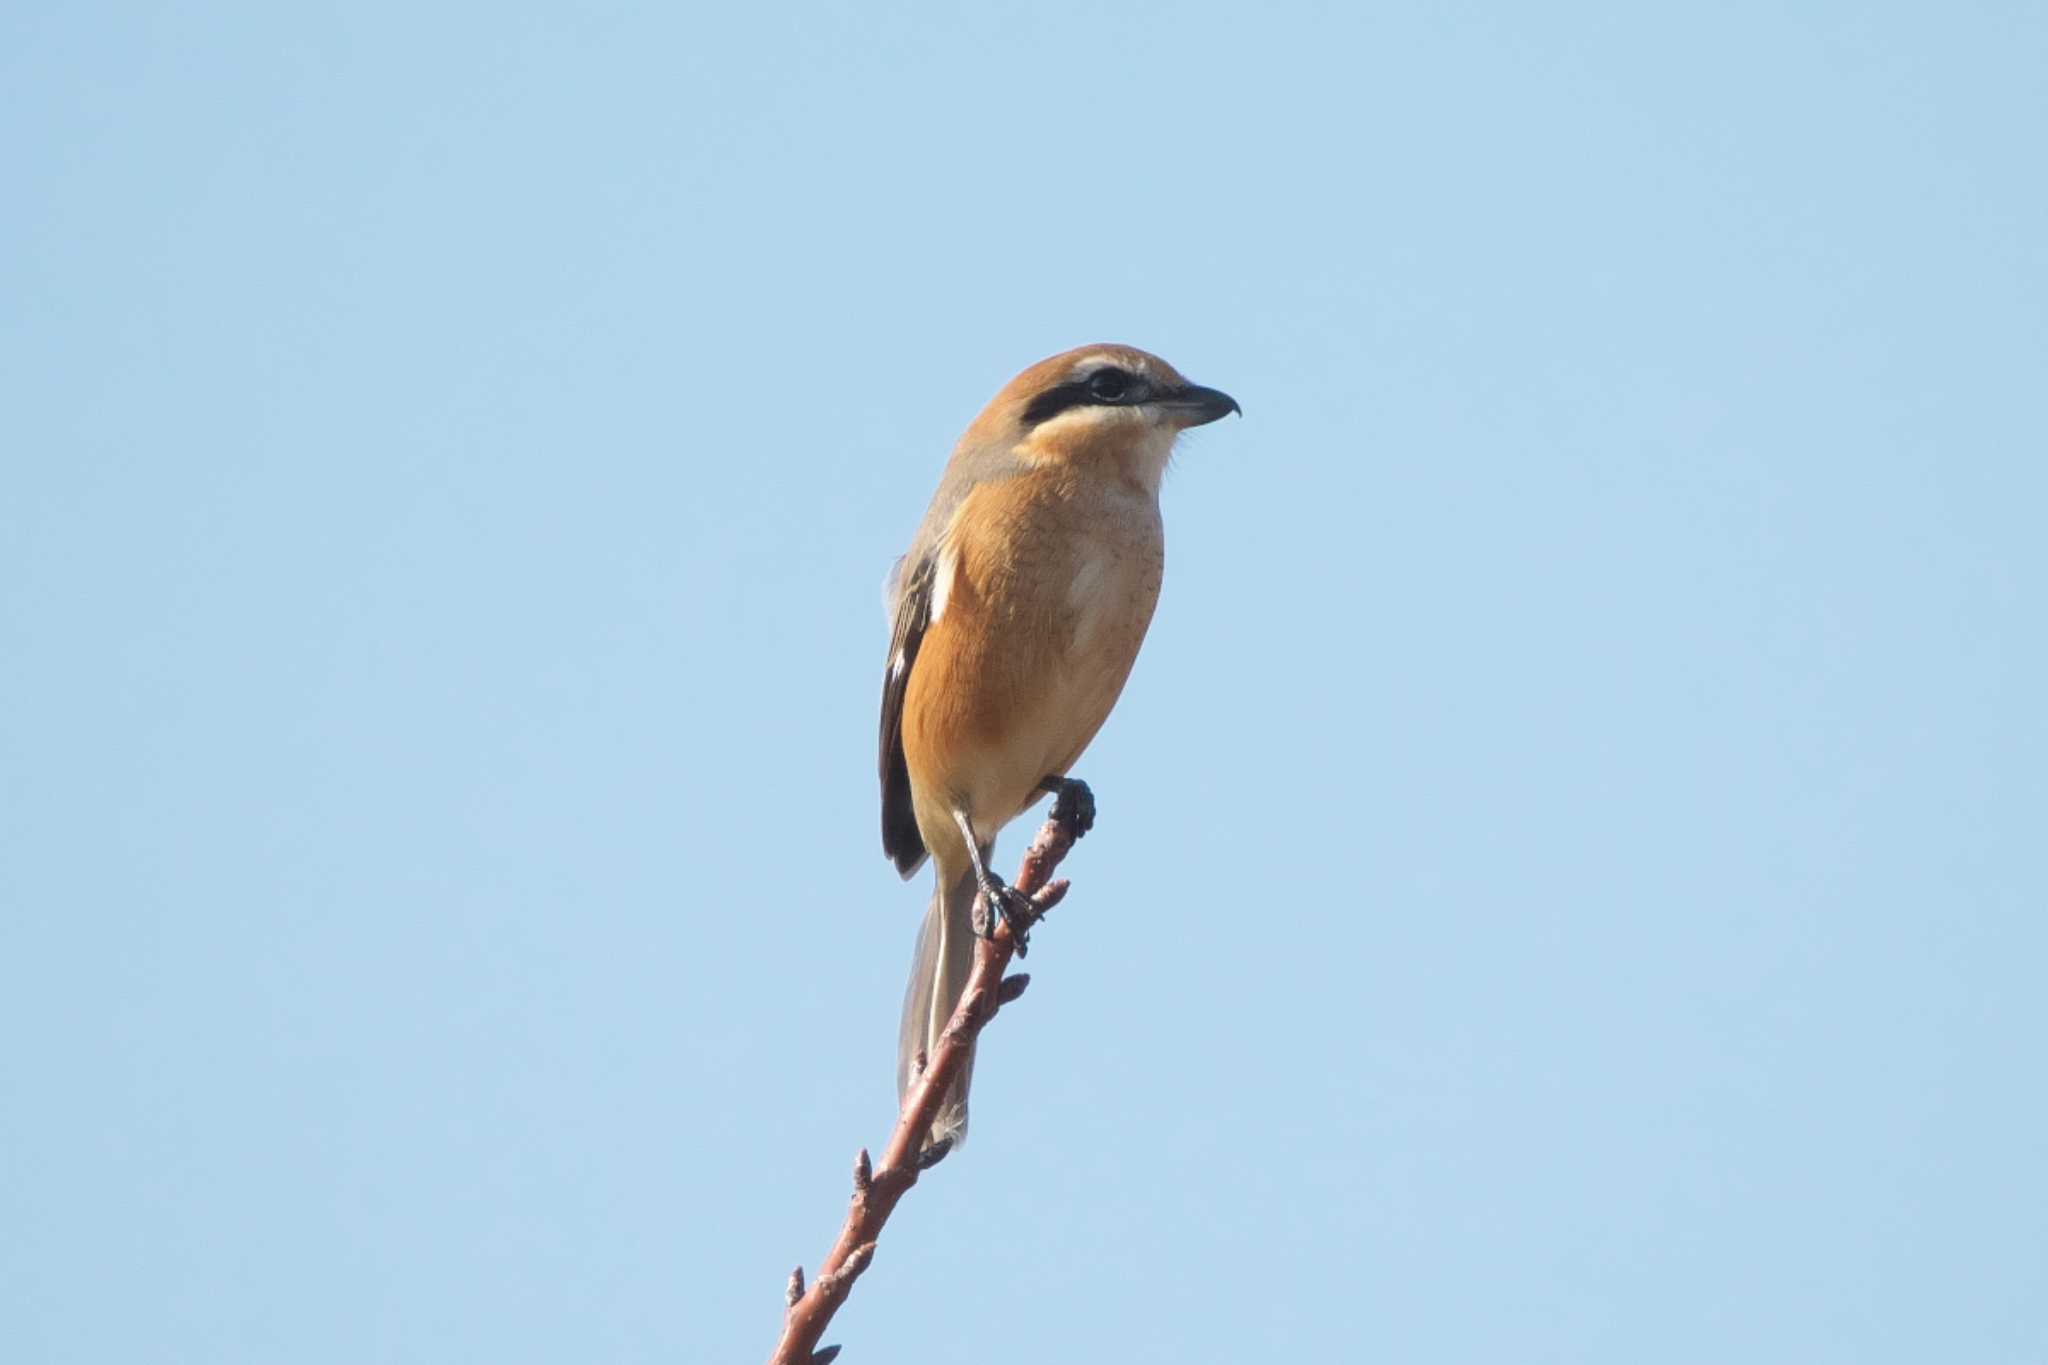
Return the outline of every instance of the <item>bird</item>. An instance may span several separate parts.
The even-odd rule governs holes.
[[[984,931],[1005,917],[1022,953],[1030,905],[989,867],[997,834],[1048,791],[1070,797],[1092,814],[1092,797],[1069,772],[1118,701],[1153,615],[1162,580],[1164,544],[1158,493],[1176,442],[1184,431],[1242,410],[1228,393],[1189,382],[1165,360],[1129,345],[1095,344],[1061,352],[1024,369],[999,391],[959,439],[908,550],[888,576],[884,600],[892,625],[881,698],[879,758],[883,850],[905,880],[930,860],[934,887],[917,940],[899,1036],[897,1075],[899,1104],[946,1027],[971,970],[980,896]],[[956,1147],[965,1136],[972,1053],[937,1110],[926,1145]]]

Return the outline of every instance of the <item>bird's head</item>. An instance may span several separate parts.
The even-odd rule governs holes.
[[[1031,463],[1115,461],[1128,476],[1156,490],[1179,433],[1241,410],[1235,400],[1221,391],[1190,383],[1165,360],[1130,346],[1103,344],[1080,347],[1048,358],[1024,370],[999,393],[970,430],[969,439],[1009,445],[1016,454]]]

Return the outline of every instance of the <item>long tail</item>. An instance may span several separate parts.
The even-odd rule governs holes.
[[[972,966],[975,946],[971,915],[977,886],[971,870],[948,886],[935,880],[934,894],[919,934],[903,1008],[897,1071],[899,1105],[908,1088],[917,1054],[933,1052],[962,994]],[[967,1099],[974,1057],[971,1052],[936,1115],[930,1141],[950,1138],[956,1146],[965,1139],[967,1123]]]

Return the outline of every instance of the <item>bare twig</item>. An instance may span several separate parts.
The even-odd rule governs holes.
[[[906,1093],[896,1126],[877,1169],[864,1148],[855,1160],[852,1202],[838,1237],[808,1288],[800,1266],[789,1277],[784,1330],[769,1365],[827,1365],[840,1348],[817,1346],[827,1326],[873,1257],[879,1233],[905,1192],[951,1148],[949,1140],[926,1146],[933,1119],[978,1034],[1002,1005],[1017,1000],[1028,983],[1028,975],[1002,976],[1017,948],[1008,924],[999,915],[993,934],[978,941],[974,964],[960,1001],[939,1040]],[[1066,809],[1063,795],[1025,853],[1014,886],[1030,898],[1036,916],[1042,916],[1064,897],[1069,883],[1051,877],[1087,824]]]

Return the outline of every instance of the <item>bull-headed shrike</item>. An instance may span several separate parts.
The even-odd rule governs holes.
[[[930,857],[935,887],[918,939],[901,1025],[898,1096],[909,1087],[916,1058],[936,1047],[972,968],[976,894],[1022,933],[1029,911],[988,866],[997,833],[1047,791],[1086,793],[1067,773],[1106,719],[1125,684],[1154,611],[1163,570],[1163,529],[1157,494],[1179,434],[1240,409],[1231,396],[1189,382],[1160,358],[1125,345],[1093,345],[1058,354],[1026,369],[1001,390],[959,439],[922,523],[886,587],[893,627],[882,696],[879,756],[884,850],[906,880]],[[938,1111],[930,1141],[964,1138],[972,1057]]]

